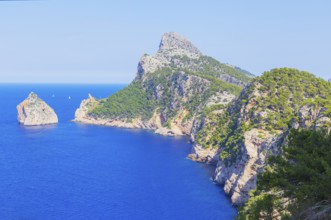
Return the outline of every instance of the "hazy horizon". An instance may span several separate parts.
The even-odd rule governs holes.
[[[281,0],[276,2],[246,1],[242,0],[232,1],[211,1],[197,2],[185,1],[177,2],[172,0],[162,4],[149,0],[133,2],[127,0],[113,3],[105,0],[70,2],[62,0],[50,1],[0,1],[0,83],[78,83],[127,84],[135,78],[137,63],[144,53],[152,54],[156,53],[162,34],[166,32],[174,31],[187,38],[206,55],[211,56],[223,63],[234,65],[258,75],[273,68],[288,67],[307,71],[327,80],[331,75],[331,66],[329,60],[331,56],[331,29],[331,16],[328,11],[331,3],[325,0],[318,0],[313,2],[295,0],[291,1]]]
[[[36,85],[44,84],[45,85],[121,85],[125,86],[130,84],[130,82],[127,83],[123,82],[124,83],[118,82],[55,82],[57,81],[51,82],[31,82],[13,82],[7,81],[9,82],[0,82],[0,84],[5,85],[13,85],[17,84]]]

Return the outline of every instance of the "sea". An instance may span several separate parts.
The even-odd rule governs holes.
[[[214,219],[234,219],[237,213],[235,209],[221,187],[212,182],[214,167],[193,162],[186,158],[187,154],[191,152],[192,145],[187,137],[168,137],[157,135],[151,131],[135,129],[127,129],[80,124],[71,122],[80,103],[90,93],[97,98],[105,98],[121,89],[126,85],[91,85],[49,84],[0,84],[0,219],[11,220],[76,220],[131,219],[146,220],[150,219],[171,220],[199,219],[203,220]],[[34,92],[54,109],[58,115],[59,121],[57,125],[25,127],[18,124],[16,106],[27,97],[30,92]]]

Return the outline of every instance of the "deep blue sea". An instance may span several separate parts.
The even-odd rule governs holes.
[[[89,93],[98,98],[106,97],[124,87],[123,85],[29,85],[2,84],[0,90],[0,219],[48,220],[57,219],[93,220],[98,219],[167,219],[171,220],[180,219],[233,219],[237,213],[221,188],[210,181],[214,169],[204,164],[199,164],[186,159],[186,155],[191,152],[191,144],[187,138],[177,138],[155,135],[151,131],[135,130],[77,124],[70,122],[82,99],[86,98]],[[23,127],[18,124],[17,117],[16,105],[25,99],[31,91],[35,92],[55,110],[59,118],[59,124],[53,126],[39,127]]]

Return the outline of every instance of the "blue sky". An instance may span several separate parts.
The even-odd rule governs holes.
[[[204,54],[212,56],[222,62],[236,65],[258,75],[272,68],[288,66],[308,71],[326,79],[331,77],[331,1],[327,0],[228,0],[180,1],[176,0],[158,1],[147,0],[133,1],[123,0],[119,1],[99,0],[47,0],[43,1],[0,1],[0,82],[29,82],[104,83],[128,83],[135,77],[137,62],[144,53],[156,53],[161,36],[164,32],[175,31],[191,40]]]

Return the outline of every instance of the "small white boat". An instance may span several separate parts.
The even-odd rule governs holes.
[[[70,100],[71,98],[69,95],[68,99]]]

